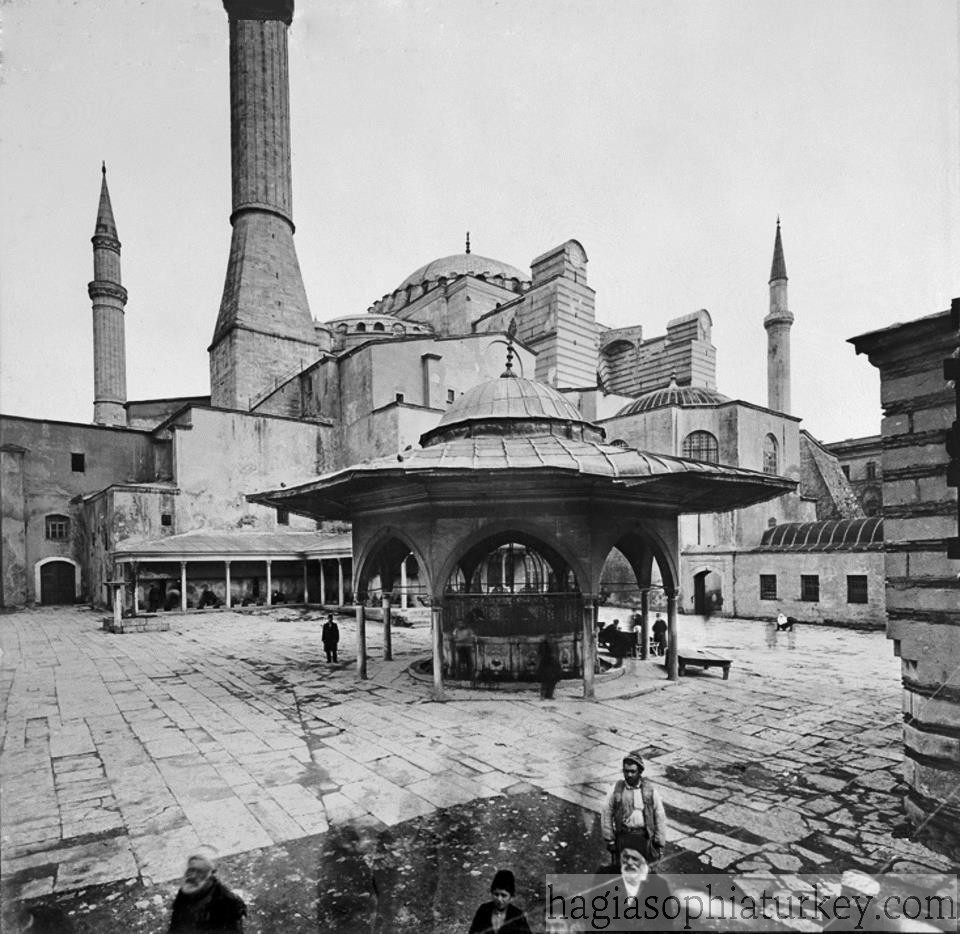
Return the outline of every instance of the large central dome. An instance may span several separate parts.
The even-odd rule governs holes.
[[[449,279],[464,275],[483,276],[489,277],[502,276],[506,279],[516,279],[522,282],[530,280],[530,275],[515,267],[506,263],[472,253],[460,253],[434,260],[413,272],[398,286],[398,290],[429,281],[435,281],[441,277],[445,277]]]

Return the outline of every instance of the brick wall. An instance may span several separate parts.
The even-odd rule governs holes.
[[[955,795],[960,771],[960,562],[946,558],[946,539],[957,535],[957,491],[946,484],[947,460],[944,431],[956,417],[954,389],[943,378],[943,360],[957,351],[958,337],[948,311],[851,339],[858,353],[866,353],[881,375],[883,508],[885,539],[887,632],[903,665],[906,777],[910,790],[906,808],[925,838],[934,845],[960,856],[960,804]]]

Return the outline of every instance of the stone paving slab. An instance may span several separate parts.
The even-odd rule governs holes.
[[[946,859],[902,837],[899,663],[882,634],[803,626],[777,643],[764,623],[680,617],[681,644],[727,652],[735,659],[728,682],[708,670],[670,684],[660,663],[627,660],[624,677],[599,684],[595,704],[581,699],[579,683],[563,683],[553,702],[541,702],[536,692],[449,691],[445,703],[431,701],[428,685],[408,675],[408,664],[429,652],[429,630],[421,625],[394,635],[395,661],[382,662],[377,623],[368,624],[370,681],[356,682],[352,617],[341,618],[341,664],[326,665],[318,637],[324,615],[281,609],[256,614],[222,613],[172,618],[169,632],[111,635],[99,630],[99,615],[80,608],[30,610],[0,616],[0,703],[6,718],[0,755],[2,854],[5,902],[124,881],[161,883],[180,874],[185,855],[200,842],[235,854],[264,850],[361,822],[389,828],[476,800],[531,787],[594,813],[600,808],[627,748],[643,748],[677,830],[670,855],[728,871],[763,866],[807,872],[830,868],[884,868],[904,859],[939,871],[951,868]]]

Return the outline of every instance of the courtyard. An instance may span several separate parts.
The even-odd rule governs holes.
[[[531,692],[451,691],[446,702],[436,703],[407,667],[430,652],[427,626],[393,630],[394,661],[382,662],[379,624],[368,622],[369,681],[356,680],[353,620],[342,616],[340,665],[322,662],[321,612],[280,607],[256,612],[218,612],[171,617],[169,632],[111,635],[100,630],[102,614],[83,608],[41,608],[2,615],[2,836],[4,929],[14,930],[26,906],[40,922],[78,931],[163,931],[186,857],[198,844],[212,845],[223,855],[221,877],[242,893],[249,907],[247,931],[387,930],[465,931],[496,867],[517,872],[519,902],[536,914],[546,872],[592,872],[603,858],[596,814],[619,772],[623,752],[640,747],[667,807],[672,834],[662,869],[675,872],[784,873],[953,871],[949,861],[909,838],[902,814],[900,665],[883,633],[803,625],[778,635],[765,622],[680,617],[680,646],[712,649],[734,659],[728,681],[715,669],[668,682],[659,661],[627,661],[623,677],[598,683],[596,702],[583,701],[579,682],[565,682],[550,702]]]

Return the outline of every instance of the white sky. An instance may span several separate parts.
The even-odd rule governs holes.
[[[531,258],[572,236],[585,245],[599,321],[616,326],[641,323],[647,336],[660,335],[669,319],[706,306],[713,316],[720,392],[762,404],[766,401],[764,318],[776,215],[781,214],[792,312],[793,409],[825,442],[879,431],[878,373],[844,341],[850,336],[945,309],[959,292],[958,17],[954,0],[844,2],[568,0],[300,0],[290,36],[295,239],[313,314],[320,320],[362,311],[430,259],[462,251],[467,228],[475,251],[528,269]],[[92,419],[91,238],[104,159],[123,252],[129,399],[209,392],[207,349],[216,319],[230,239],[229,127],[226,14],[217,0],[7,0],[3,3],[0,177],[0,405],[6,413],[82,421]]]

